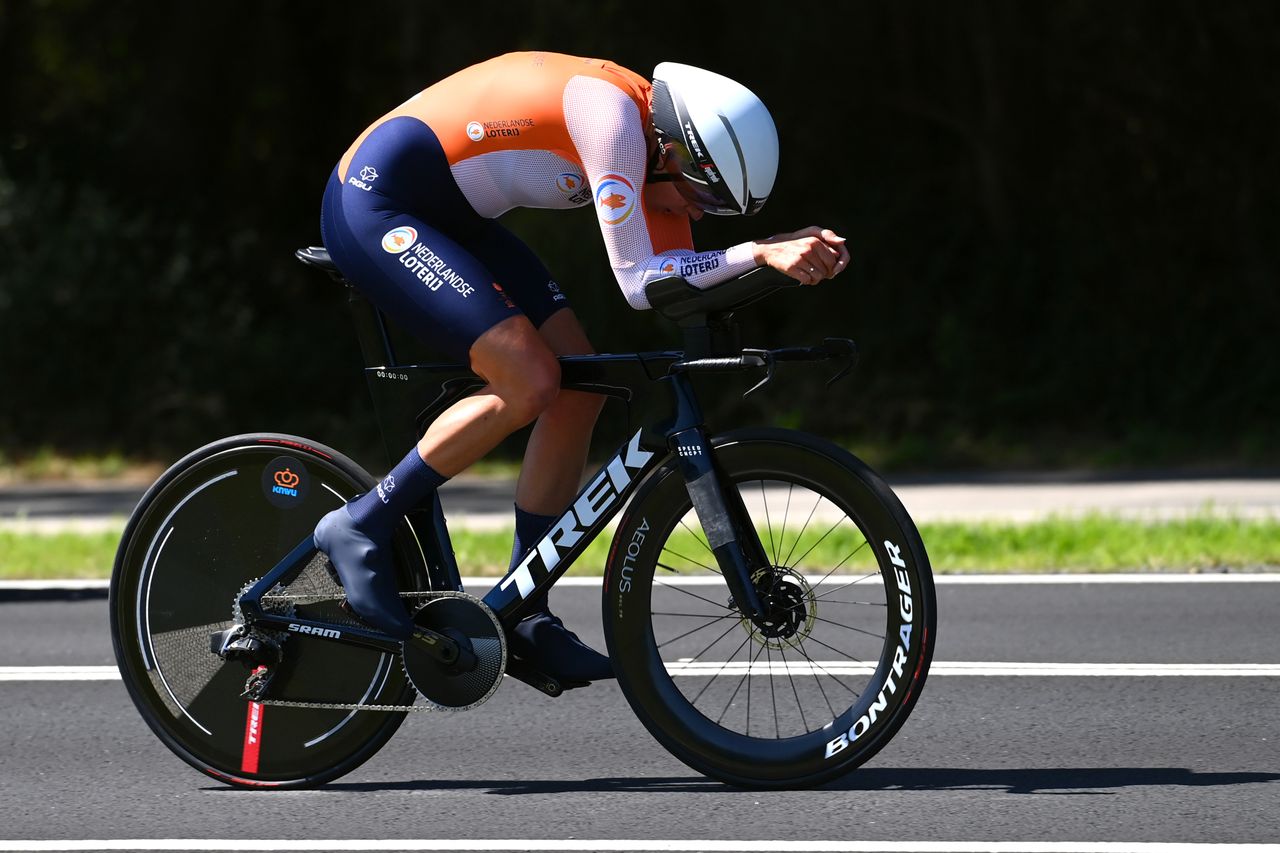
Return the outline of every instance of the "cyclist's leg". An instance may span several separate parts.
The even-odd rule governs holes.
[[[538,417],[527,447],[516,494],[514,539],[511,560],[514,565],[576,495],[586,460],[591,434],[604,399],[598,395],[562,390]],[[466,242],[497,274],[502,289],[523,310],[549,348],[555,355],[587,354],[595,351],[557,283],[532,251],[503,227],[494,222],[482,236]],[[545,598],[532,603],[534,611],[511,632],[511,651],[564,682],[598,681],[614,675],[609,659],[587,646],[552,613]]]
[[[576,495],[585,466],[591,435],[604,400],[600,395],[562,390],[539,416],[528,443],[516,493],[516,505],[523,511],[543,516],[560,513]],[[463,240],[464,245],[482,259],[493,272],[503,292],[522,310],[555,356],[588,354],[596,352],[562,289],[539,258],[526,244],[497,222],[487,221],[483,227]]]
[[[377,189],[340,183],[341,175],[332,176],[323,207],[322,228],[331,254],[341,270],[375,305],[420,338],[470,363],[490,384],[445,413],[376,490],[326,518],[316,529],[317,543],[335,563],[353,606],[366,620],[395,635],[407,636],[413,629],[393,589],[384,549],[396,520],[443,481],[472,463],[508,434],[531,420],[554,399],[559,383],[558,364],[545,343],[512,302],[488,285],[495,279],[484,264],[397,194],[396,187],[408,186],[432,199],[448,219],[479,219],[464,206],[433,134],[420,121],[395,119],[370,133],[350,166],[376,176]]]

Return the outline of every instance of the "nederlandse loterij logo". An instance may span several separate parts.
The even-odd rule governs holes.
[[[595,192],[595,199],[598,216],[606,225],[618,225],[626,221],[632,213],[635,203],[635,187],[626,177],[616,174],[607,174],[600,180]]]
[[[466,132],[468,136],[474,143],[482,140],[484,136],[484,127],[480,122],[472,121],[467,124],[466,128]]]
[[[408,226],[402,226],[393,229],[385,234],[382,240],[382,247],[387,253],[399,254],[411,248],[417,240],[418,235],[415,228]]]

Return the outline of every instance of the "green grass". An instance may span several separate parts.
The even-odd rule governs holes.
[[[1077,518],[1054,518],[1026,524],[996,523],[933,523],[921,527],[935,572],[1169,571],[1280,568],[1280,519],[1251,520],[1219,517],[1204,513],[1181,520],[1148,522],[1098,515]],[[109,575],[119,533],[41,535],[0,532],[0,578],[104,578]],[[822,536],[823,529],[815,527],[797,538],[797,531],[761,530],[766,548],[788,565],[802,557],[805,571],[859,571],[870,566],[870,550],[855,531]],[[506,569],[511,546],[510,531],[477,532],[460,529],[451,532],[463,574],[498,576]],[[679,530],[669,542],[665,561],[679,571],[697,573],[712,562],[706,546],[690,532]],[[570,574],[600,575],[608,553],[609,537],[597,538]]]

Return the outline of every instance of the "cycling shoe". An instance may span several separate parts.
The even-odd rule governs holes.
[[[396,583],[394,566],[390,557],[390,546],[380,546],[359,529],[344,506],[326,514],[316,526],[313,536],[316,547],[327,555],[337,571],[349,603],[356,614],[372,626],[398,639],[407,639],[414,634],[414,626],[400,597]]]
[[[511,652],[528,662],[546,674],[562,682],[585,682],[616,678],[610,659],[587,646],[554,615],[547,609],[525,618],[513,628],[509,635]]]

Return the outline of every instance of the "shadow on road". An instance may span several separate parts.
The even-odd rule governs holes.
[[[1107,793],[1108,789],[1139,787],[1205,787],[1280,782],[1280,773],[1246,772],[1201,773],[1181,768],[1081,768],[1037,769],[875,768],[856,771],[843,779],[823,786],[820,790],[841,791],[901,790],[910,791],[991,790],[1014,794],[1094,795]],[[742,790],[698,776],[681,777],[633,778],[626,777],[573,780],[478,780],[430,779],[375,783],[334,783],[323,786],[320,791],[362,791],[473,790],[499,795],[539,795],[565,793],[732,793]],[[233,790],[225,788],[212,788],[208,790]]]
[[[410,780],[382,783],[334,783],[323,786],[320,790],[355,791],[474,790],[501,795],[515,795],[604,792],[611,793],[633,792],[638,793],[653,793],[672,792],[679,793],[729,791],[733,789],[701,776],[687,777],[622,778],[547,780],[460,780],[438,779]]]
[[[1215,787],[1280,781],[1280,773],[1246,772],[1199,773],[1185,768],[1078,768],[1032,769],[888,768],[871,768],[857,771],[842,779],[824,786],[824,790],[902,790],[925,791],[968,789],[973,790],[1000,790],[1013,794],[1053,793],[1058,794],[1102,794],[1108,789],[1136,787]]]

